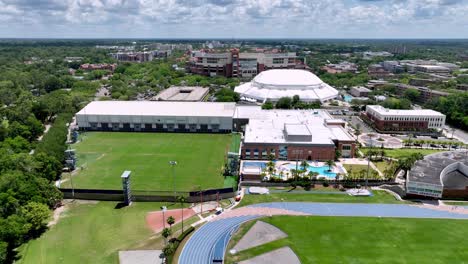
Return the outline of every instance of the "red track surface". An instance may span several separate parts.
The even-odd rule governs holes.
[[[146,217],[146,221],[148,226],[156,233],[160,232],[164,228],[163,225],[163,220],[166,227],[170,227],[169,226],[166,221],[169,216],[171,216],[175,218],[175,223],[177,223],[181,222],[182,216],[182,211],[179,209],[174,209],[172,210],[167,210],[164,214],[165,219],[163,219],[163,215],[162,211],[157,211],[148,213]],[[196,214],[191,208],[186,208],[183,212],[184,220],[187,219]]]

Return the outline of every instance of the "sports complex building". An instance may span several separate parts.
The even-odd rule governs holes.
[[[304,70],[282,69],[280,70],[272,70],[264,71],[259,74],[251,81],[240,85],[235,88],[235,92],[239,93],[242,100],[264,102],[269,101],[274,102],[278,101],[281,97],[292,97],[297,94],[303,102],[324,102],[336,98],[339,94],[337,90],[325,83],[319,78],[311,72]]]
[[[342,120],[332,118],[326,111],[318,110],[262,110],[260,106],[237,106],[233,103],[189,102],[133,101],[95,101],[90,103],[76,114],[76,122],[79,130],[96,131],[173,132],[214,133],[229,133],[233,131],[244,132],[241,153],[242,159],[267,159],[270,154],[281,160],[303,159],[308,160],[325,160],[334,159],[336,150],[340,151],[343,157],[354,157],[355,141],[345,130],[346,123]]]
[[[417,161],[408,174],[406,189],[407,194],[417,196],[421,196],[435,198],[468,198],[468,153],[465,149],[464,151],[453,151],[437,153],[425,156],[423,160]]]

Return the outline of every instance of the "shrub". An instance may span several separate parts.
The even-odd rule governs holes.
[[[325,181],[322,183],[323,187],[328,187],[329,185],[330,184],[326,181]]]

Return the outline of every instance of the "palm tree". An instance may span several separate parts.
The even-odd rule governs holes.
[[[405,170],[405,179],[407,179],[407,176],[408,172],[414,164],[416,161],[421,160],[425,157],[420,153],[414,153],[409,156],[398,161],[397,167],[403,170]]]
[[[165,239],[165,243],[167,244],[167,238],[172,235],[172,231],[168,228],[164,228],[162,231],[162,235]]]
[[[270,173],[270,177],[274,172],[275,168],[275,164],[274,162],[270,160],[267,164],[266,167],[267,171]]]
[[[381,158],[379,159],[383,159],[383,158],[386,154],[385,150],[383,148],[382,150],[381,148],[380,153]]]
[[[184,210],[184,206],[183,206],[186,201],[185,197],[181,196],[180,195],[177,199],[178,201],[181,205],[181,209],[182,221],[181,219],[182,227],[182,234],[184,231],[184,216],[183,214]]]
[[[327,159],[326,164],[329,168],[328,172],[329,171],[331,171],[333,166],[337,165],[336,164],[333,160],[328,160]]]
[[[307,169],[309,165],[307,161],[305,160],[303,160],[300,165],[303,171],[305,172]]]
[[[175,222],[175,220],[173,216],[169,216],[167,219],[167,223],[169,224],[170,228],[171,232],[172,230],[172,226]]]

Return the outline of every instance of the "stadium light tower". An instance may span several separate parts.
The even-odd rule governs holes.
[[[175,184],[175,170],[174,168],[176,164],[177,166],[177,161],[169,161],[170,166],[171,164],[172,170],[172,177],[173,189],[174,197],[174,201],[176,201],[176,197]]]

